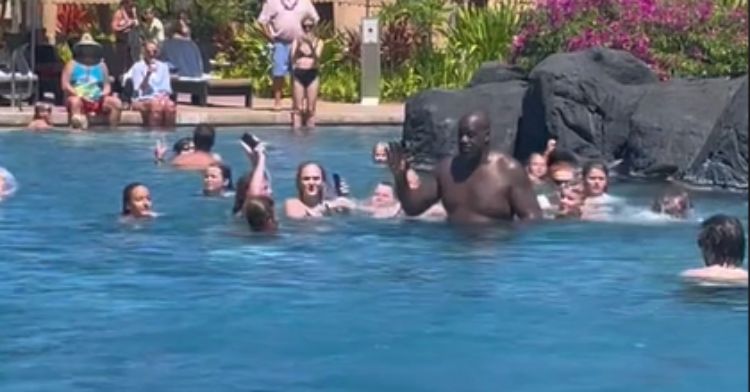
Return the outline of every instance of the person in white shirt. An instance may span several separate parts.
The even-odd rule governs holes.
[[[152,42],[146,42],[143,46],[143,58],[134,64],[129,73],[133,83],[134,94],[133,101],[133,108],[141,113],[145,127],[152,127],[161,126],[170,127],[175,126],[176,114],[176,105],[170,98],[172,91],[168,65],[156,59],[158,52],[158,46]]]

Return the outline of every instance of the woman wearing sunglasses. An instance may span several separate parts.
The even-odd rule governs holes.
[[[323,41],[314,35],[315,19],[310,16],[306,16],[301,23],[304,35],[293,41],[291,49],[291,56],[293,84],[293,95],[292,128],[297,129],[303,126],[315,128],[315,121],[314,117],[319,88],[320,87],[318,67],[323,48]]]

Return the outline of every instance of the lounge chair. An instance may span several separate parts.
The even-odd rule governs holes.
[[[241,95],[245,97],[245,107],[252,108],[252,82],[248,79],[216,79],[205,73],[203,57],[197,44],[191,40],[171,38],[164,41],[161,48],[161,59],[170,65],[170,70],[173,75],[172,82],[172,88],[175,93],[189,93],[192,97],[192,103],[201,106],[207,106],[208,95],[221,96],[232,96]]]
[[[33,100],[38,82],[38,77],[32,72],[28,63],[25,58],[25,53],[29,44],[24,44],[14,50],[10,55],[0,59],[0,97],[10,101],[11,106],[17,106],[21,110],[23,101],[29,101]]]
[[[51,93],[54,97],[54,101],[56,105],[63,105],[64,99],[64,95],[61,88],[60,79],[64,65],[58,55],[55,46],[46,44],[36,46],[35,68],[34,72],[39,78],[38,87],[38,96],[43,98],[45,93]],[[30,48],[25,51],[26,60],[30,62]]]

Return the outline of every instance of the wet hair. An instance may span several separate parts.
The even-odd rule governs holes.
[[[664,213],[667,201],[676,200],[680,202],[682,208],[681,212],[684,212],[693,207],[689,194],[686,189],[678,186],[669,186],[660,194],[653,201],[651,208],[652,212],[659,213]]]
[[[569,165],[574,167],[578,167],[579,162],[575,154],[570,151],[561,149],[556,149],[549,154],[547,163],[549,167],[562,164]]]
[[[297,188],[298,192],[298,197],[301,201],[302,197],[301,177],[303,169],[310,165],[314,165],[318,167],[321,172],[321,176],[322,184],[321,184],[323,195],[321,201],[325,196],[327,184],[327,178],[325,169],[322,165],[314,161],[305,161],[298,166],[295,178],[295,184]]]
[[[193,133],[193,140],[196,150],[204,152],[210,152],[214,144],[215,140],[215,131],[214,127],[208,124],[199,124],[195,129]]]
[[[609,178],[609,171],[606,164],[600,161],[588,161],[583,167],[582,172],[585,179],[592,170],[597,169],[601,171],[605,174],[605,177]]]
[[[52,113],[52,106],[47,103],[43,102],[39,102],[35,104],[34,109],[34,113],[33,117],[34,119],[38,119],[41,117],[41,113],[46,112]]]
[[[131,194],[135,188],[141,186],[145,186],[139,182],[133,182],[128,184],[123,188],[122,195],[122,209],[121,213],[123,216],[130,215],[131,212],[128,206],[131,198]]]
[[[604,189],[605,193],[608,189],[609,181],[609,171],[606,164],[603,161],[589,161],[585,163],[582,170],[582,174],[584,179],[589,175],[592,170],[599,170],[603,172],[605,176],[606,183]]]
[[[735,217],[722,214],[717,214],[703,221],[701,225],[701,230],[697,239],[697,243],[703,254],[704,262],[707,266],[718,265],[723,265],[742,266],[745,255],[745,236],[743,227],[741,222]]]
[[[239,177],[236,182],[236,188],[234,202],[232,209],[232,214],[236,214],[243,210],[244,203],[245,205],[247,191],[250,183],[251,173]]]
[[[243,214],[251,230],[258,232],[268,230],[268,223],[275,221],[274,204],[273,199],[267,196],[251,196],[246,200],[242,209],[243,210]]]
[[[173,146],[173,152],[178,155],[184,150],[186,150],[189,145],[193,142],[193,138],[189,137],[184,137],[175,142]]]
[[[226,190],[232,190],[233,188],[232,173],[231,168],[227,165],[223,163],[213,163],[207,167],[216,167],[220,169],[222,174],[223,179],[228,183],[224,188]]]

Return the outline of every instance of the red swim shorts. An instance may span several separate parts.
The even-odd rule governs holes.
[[[95,101],[91,101],[84,99],[82,101],[82,108],[83,112],[89,115],[97,115],[102,113],[103,109],[103,99]]]

